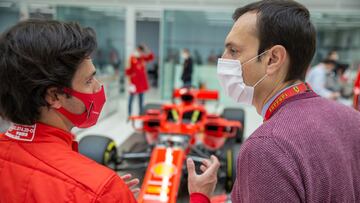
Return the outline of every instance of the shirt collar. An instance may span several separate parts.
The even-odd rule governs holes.
[[[294,84],[290,86],[288,86],[284,88],[281,90],[267,101],[263,107],[261,113],[261,115],[264,119],[265,117],[266,112],[274,100],[282,93],[288,89],[295,86],[299,84],[300,83],[295,83],[297,84]]]

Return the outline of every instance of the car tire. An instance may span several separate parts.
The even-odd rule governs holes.
[[[237,143],[241,143],[243,140],[243,136],[245,117],[245,113],[243,109],[235,108],[225,108],[222,113],[221,117],[226,119],[229,120],[238,121],[242,124],[242,128],[238,130],[236,134],[235,139]]]
[[[238,144],[236,144],[232,146],[232,148],[227,149],[226,154],[226,175],[225,190],[228,194],[229,193],[231,192],[236,179],[237,157],[240,150],[240,145]]]
[[[90,135],[82,138],[79,143],[79,152],[85,156],[97,162],[98,163],[113,169],[116,170],[117,160],[118,156],[117,152],[117,148],[115,142],[111,139],[107,137],[94,135]]]

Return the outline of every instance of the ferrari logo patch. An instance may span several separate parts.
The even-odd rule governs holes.
[[[300,89],[299,90],[298,86],[294,86],[296,87],[293,87],[293,90],[297,93],[299,93]]]

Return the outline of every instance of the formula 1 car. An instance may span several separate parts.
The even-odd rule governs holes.
[[[79,147],[80,152],[100,163],[111,167],[115,170],[130,170],[141,167],[147,167],[140,192],[138,198],[138,202],[176,202],[179,190],[181,179],[185,180],[187,175],[184,164],[185,157],[191,157],[195,162],[199,163],[205,158],[209,158],[212,153],[218,156],[221,163],[219,175],[219,180],[224,180],[225,184],[225,189],[228,193],[231,189],[235,179],[236,156],[239,150],[243,132],[244,114],[244,110],[234,108],[224,109],[222,115],[211,114],[205,109],[204,102],[207,100],[218,100],[218,92],[209,90],[181,89],[176,89],[173,93],[173,101],[180,99],[179,103],[166,104],[162,105],[154,104],[146,105],[143,115],[130,117],[134,128],[138,132],[143,133],[148,147],[142,152],[127,152],[117,156],[117,149],[114,142],[108,138],[97,136],[88,136],[80,140]],[[94,142],[102,143],[104,153],[95,152]],[[142,159],[141,165],[127,164],[123,163],[135,159]]]

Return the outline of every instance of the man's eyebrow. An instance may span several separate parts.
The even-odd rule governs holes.
[[[234,47],[238,49],[239,50],[243,49],[243,47],[236,44],[232,42],[226,42],[225,45],[226,48]]]
[[[232,46],[234,45],[230,42],[226,42],[225,47],[227,48]]]

